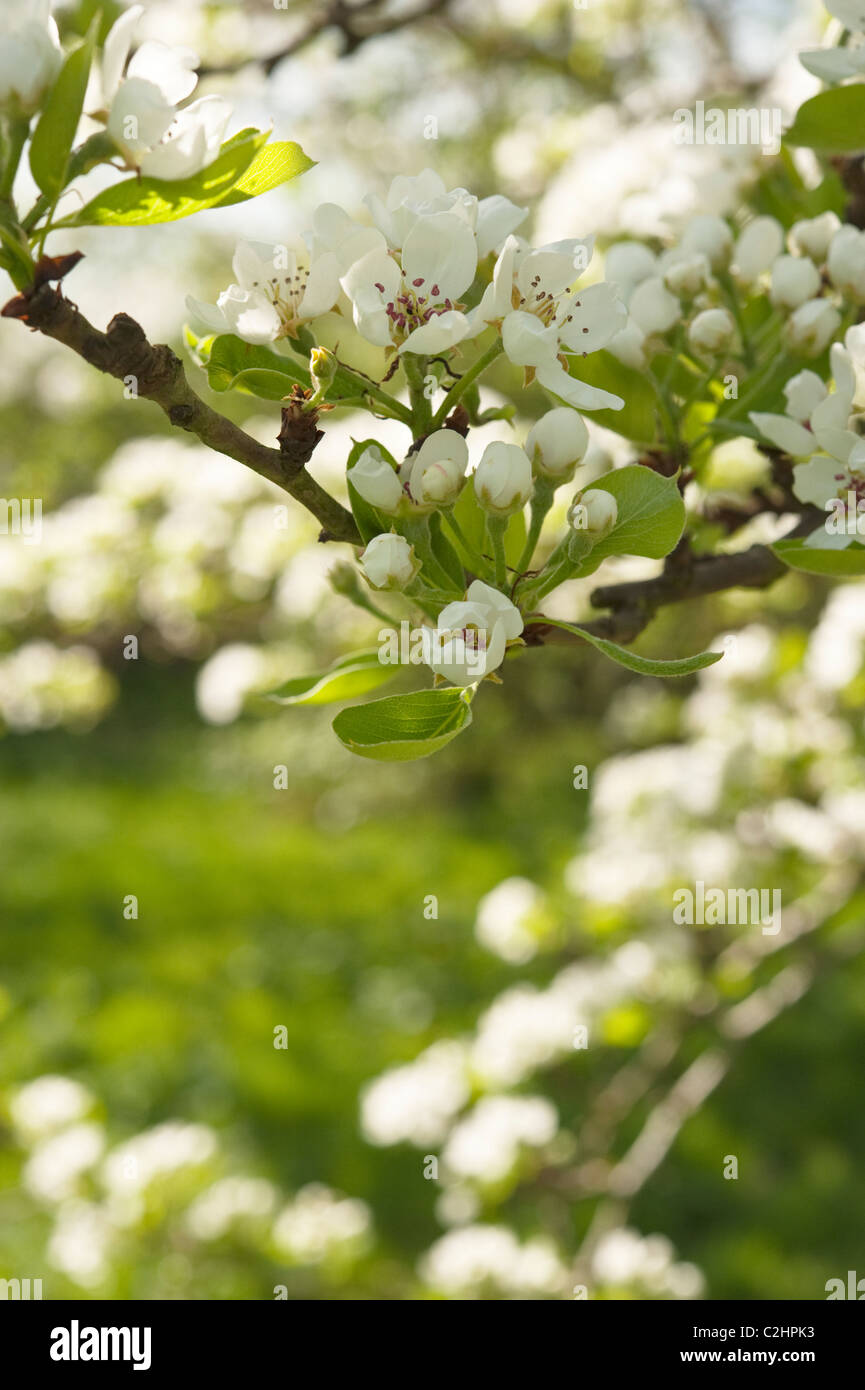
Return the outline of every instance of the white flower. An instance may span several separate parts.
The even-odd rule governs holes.
[[[816,298],[807,301],[796,309],[785,326],[784,335],[787,347],[794,352],[807,357],[818,357],[833,338],[841,322],[841,316],[838,310],[825,299]]]
[[[278,1215],[273,1228],[274,1243],[282,1253],[299,1263],[318,1263],[334,1256],[360,1251],[365,1244],[372,1224],[368,1205],[359,1199],[344,1197],[321,1183],[311,1183],[300,1190],[290,1204]]]
[[[850,224],[842,225],[831,239],[827,259],[827,269],[834,285],[844,293],[859,303],[865,302],[865,233]]]
[[[718,352],[727,347],[732,341],[735,335],[735,323],[730,313],[724,308],[706,309],[695,316],[689,327],[688,333],[689,341],[697,351]]]
[[[682,235],[680,245],[683,249],[704,254],[713,270],[719,270],[725,268],[729,261],[733,245],[732,235],[726,222],[721,217],[710,215],[698,215],[689,221]]]
[[[91,1093],[79,1083],[63,1076],[45,1075],[25,1085],[16,1091],[10,1103],[10,1113],[14,1126],[25,1142],[41,1138],[55,1130],[82,1119],[92,1107],[93,1099]]]
[[[492,515],[502,517],[509,515],[523,506],[531,497],[533,489],[532,466],[527,453],[516,444],[493,440],[485,449],[474,475],[474,489],[481,506]]]
[[[482,898],[478,906],[475,925],[475,934],[479,943],[502,959],[515,964],[523,964],[536,954],[539,941],[532,928],[534,923],[543,913],[545,901],[543,893],[537,885],[525,878],[513,877],[503,881]]]
[[[401,590],[406,588],[416,576],[420,568],[420,562],[416,559],[413,548],[404,537],[394,534],[380,534],[370,541],[360,558],[360,564],[368,581],[373,588],[384,590]]]
[[[24,114],[32,113],[38,106],[42,95],[53,82],[61,66],[62,55],[57,26],[51,14],[50,0],[23,0],[19,13],[7,12],[0,16],[0,108],[16,107]]]
[[[207,1189],[194,1201],[187,1214],[185,1223],[192,1235],[201,1240],[218,1240],[227,1234],[236,1222],[259,1221],[270,1215],[276,1201],[276,1190],[267,1180],[247,1177],[228,1177],[219,1180]]]
[[[433,355],[445,351],[473,332],[469,320],[459,305],[459,297],[473,282],[477,265],[477,243],[470,225],[456,213],[445,211],[417,217],[407,234],[401,252],[401,266],[383,243],[356,261],[341,277],[341,284],[352,302],[355,326],[363,337],[380,347],[397,346],[399,350]]]
[[[129,168],[138,169],[143,176],[172,180],[187,178],[209,165],[217,156],[232,108],[219,96],[208,96],[178,110],[179,104],[191,94],[197,84],[196,55],[188,50],[175,50],[160,42],[146,41],[127,62],[133,33],[144,10],[135,4],[115,22],[104,43],[102,69],[102,92],[106,115],[106,127]]]
[[[379,450],[374,446],[370,446],[360,457],[348,474],[349,481],[362,498],[373,506],[389,514],[394,513],[399,509],[404,497],[403,488],[397,473],[389,462],[383,459]]]
[[[822,448],[840,463],[846,463],[859,440],[859,435],[848,427],[853,404],[855,379],[850,353],[839,344],[833,344],[831,359],[836,389],[831,395],[816,373],[805,371],[790,379],[784,389],[787,402],[786,415],[752,412],[750,418],[764,436],[778,448],[794,457],[802,458],[810,456]]]
[[[643,243],[635,241],[624,241],[615,244],[605,253],[604,270],[606,280],[620,288],[624,298],[628,299],[631,293],[642,281],[656,274],[657,258]]]
[[[451,1133],[442,1154],[442,1160],[450,1175],[492,1183],[507,1176],[516,1164],[522,1147],[542,1147],[553,1139],[558,1129],[558,1118],[554,1106],[546,1099],[539,1097],[488,1096],[480,1099],[467,1116],[458,1121]]]
[[[577,495],[568,512],[568,522],[573,530],[590,534],[600,539],[615,527],[618,514],[616,498],[605,489],[589,489]]]
[[[530,369],[543,389],[580,409],[622,408],[622,398],[571,377],[566,366],[569,353],[586,355],[608,345],[626,321],[627,310],[612,284],[600,283],[578,291],[572,287],[587,266],[591,253],[590,241],[568,240],[533,249],[524,240],[509,236],[496,263],[493,280],[471,318],[475,332],[487,323],[500,324],[504,349],[511,362]]]
[[[81,1123],[64,1128],[41,1141],[33,1151],[22,1172],[22,1181],[25,1188],[39,1200],[51,1203],[60,1203],[75,1195],[83,1175],[94,1167],[102,1156],[106,1144],[102,1126],[92,1123]]]
[[[843,461],[838,456],[826,457],[817,454],[807,463],[797,465],[793,471],[793,491],[800,500],[822,508],[828,512],[827,522],[806,538],[805,544],[818,549],[842,549],[861,538],[856,532],[847,532],[844,514],[849,493],[853,493],[857,514],[861,503],[865,498],[865,441],[854,436],[855,442]],[[836,511],[841,515],[841,525],[829,529],[829,522]],[[844,505],[833,506],[836,501]]]
[[[733,272],[741,282],[747,285],[755,283],[763,273],[767,271],[783,250],[784,234],[780,223],[774,218],[767,216],[758,216],[748,223],[736,242],[733,265]]]
[[[678,247],[663,253],[659,263],[664,282],[670,291],[677,295],[694,296],[707,285],[711,277],[711,269],[708,257],[704,252]]]
[[[419,506],[446,506],[455,502],[462,487],[468,460],[468,448],[464,438],[457,431],[445,428],[429,434],[415,454],[410,455],[403,466],[410,495]]]
[[[216,308],[188,296],[187,306],[194,319],[212,333],[232,333],[252,344],[264,344],[286,337],[296,337],[301,325],[329,311],[339,297],[339,260],[336,252],[325,252],[312,261],[303,239],[297,238],[288,243],[274,245],[243,241],[238,243],[232,263],[236,281],[219,295]]]
[[[362,1126],[367,1141],[376,1145],[385,1146],[407,1141],[419,1146],[439,1143],[448,1131],[454,1117],[469,1099],[470,1090],[464,1045],[454,1041],[444,1040],[430,1046],[411,1063],[391,1070],[374,1080],[364,1091],[361,1101]]]
[[[577,464],[583,459],[589,444],[588,430],[581,416],[571,407],[558,407],[545,413],[532,427],[526,439],[525,451],[538,475],[556,482],[566,481],[570,479]]]
[[[809,258],[784,254],[778,257],[774,262],[771,269],[770,300],[775,307],[786,309],[795,309],[818,294],[821,282],[820,272]]]
[[[838,215],[830,210],[812,219],[803,219],[794,223],[790,230],[789,237],[791,246],[820,265],[825,259],[833,237],[841,225]]]
[[[662,334],[672,328],[679,318],[681,311],[679,300],[666,287],[663,280],[659,275],[645,280],[637,287],[632,296],[628,307],[631,318],[646,335],[657,333]]]
[[[475,580],[468,589],[465,600],[449,604],[440,612],[435,629],[424,629],[423,658],[434,672],[458,687],[474,684],[495,670],[504,659],[508,642],[519,637],[523,629],[522,615],[506,596],[479,580]]]
[[[498,250],[504,241],[527,217],[527,209],[518,207],[502,196],[496,195],[480,200],[461,188],[448,191],[439,175],[428,168],[417,176],[398,176],[393,179],[384,202],[373,194],[364,199],[376,226],[392,249],[400,250],[419,218],[440,212],[454,213],[463,219],[476,236],[478,257],[482,258],[493,250]]]
[[[557,1294],[565,1288],[568,1272],[551,1241],[543,1237],[531,1238],[521,1245],[512,1231],[504,1226],[476,1224],[450,1231],[431,1246],[420,1264],[421,1276],[430,1287],[446,1294],[465,1293],[472,1297],[480,1296],[488,1285],[507,1294]]]

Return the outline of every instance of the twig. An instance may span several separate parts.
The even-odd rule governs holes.
[[[127,314],[117,314],[104,333],[94,327],[59,290],[44,284],[11,300],[3,309],[3,316],[20,318],[30,328],[69,347],[92,366],[120,380],[133,378],[136,394],[159,404],[172,424],[193,434],[206,446],[241,463],[286,491],[317,518],[324,528],[319,539],[361,543],[352,515],[307,473],[302,462],[290,461],[283,452],[263,445],[205,403],[190,386],[179,358],[166,344],[151,345],[140,325]]]

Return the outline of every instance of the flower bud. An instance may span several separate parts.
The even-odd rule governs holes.
[[[841,226],[838,216],[833,211],[828,211],[812,219],[805,219],[795,222],[789,231],[790,245],[819,264],[825,261],[833,236]]]
[[[795,309],[818,293],[821,282],[820,274],[813,262],[806,257],[798,257],[790,255],[780,255],[773,264],[771,272],[770,299],[775,307],[785,309]]]
[[[406,473],[410,495],[416,504],[427,507],[453,505],[461,491],[468,461],[468,448],[463,436],[454,430],[445,428],[434,432],[425,439],[415,455],[406,460]]]
[[[736,326],[731,314],[724,308],[713,308],[702,311],[694,318],[689,327],[688,338],[694,349],[699,352],[717,353],[728,347],[735,336]]]
[[[865,302],[865,233],[850,225],[844,225],[833,236],[827,256],[827,269],[834,285],[858,302]]]
[[[568,481],[573,475],[574,469],[584,456],[589,442],[588,430],[582,418],[574,408],[559,407],[549,411],[534,424],[528,435],[525,448],[537,475],[555,482]]]
[[[376,447],[371,446],[360,457],[348,474],[349,481],[360,496],[371,505],[387,513],[396,513],[403,499],[403,490],[396,472],[390,464],[384,460]]]
[[[681,247],[690,251],[703,253],[707,258],[712,269],[716,271],[725,268],[729,262],[733,241],[730,230],[725,221],[719,217],[708,215],[699,215],[689,221],[681,239]]]
[[[750,222],[738,238],[735,249],[733,270],[738,280],[747,285],[755,283],[783,251],[784,237],[782,226],[775,218],[768,216],[758,216]]]
[[[520,509],[531,497],[533,489],[532,468],[530,460],[524,450],[515,444],[496,441],[487,446],[474,475],[474,487],[477,498],[483,508],[494,516],[504,517]]]
[[[666,332],[676,323],[680,315],[680,305],[678,299],[667,290],[661,277],[655,276],[642,282],[633,293],[629,306],[630,316],[644,333],[649,334]]]
[[[380,534],[370,541],[360,557],[360,564],[368,581],[373,588],[383,590],[401,590],[406,588],[416,576],[420,568],[420,561],[415,557],[414,549],[404,537],[396,534]]]
[[[358,579],[357,571],[352,564],[346,561],[339,561],[328,574],[327,579],[332,589],[338,594],[350,599],[354,599],[362,596],[362,591]]]
[[[568,524],[575,531],[589,534],[600,540],[609,533],[616,524],[618,513],[616,498],[606,490],[598,488],[587,490],[577,495],[568,512]]]
[[[611,338],[606,349],[624,365],[640,371],[644,369],[646,365],[644,347],[646,336],[634,320],[629,317],[624,327]]]
[[[338,361],[332,352],[325,348],[317,347],[310,352],[309,365],[312,385],[318,397],[324,397],[335,378],[338,368]]]
[[[661,257],[661,265],[664,282],[668,289],[675,294],[692,297],[705,287],[710,277],[710,267],[708,259],[704,252],[691,252],[677,248]]]
[[[833,338],[841,322],[841,314],[826,299],[811,299],[795,310],[785,326],[785,338],[787,347],[797,354],[808,357],[818,357]]]

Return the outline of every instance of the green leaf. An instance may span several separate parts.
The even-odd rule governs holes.
[[[249,166],[238,183],[217,205],[222,207],[234,204],[266,193],[312,168],[315,164],[295,142],[273,142],[265,146]]]
[[[663,660],[642,657],[606,639],[601,638],[577,625],[545,616],[537,621],[575,633],[611,659],[637,673],[662,677],[685,676],[719,661],[724,653],[707,651],[681,659]]]
[[[278,399],[288,394],[294,382],[308,388],[311,383],[308,368],[263,346],[250,345],[233,335],[223,334],[211,340],[206,362],[208,382],[212,389],[221,393],[234,388],[250,394],[259,394],[257,387],[269,391],[265,399]]]
[[[836,87],[820,93],[804,102],[797,111],[793,124],[783,137],[788,144],[804,146],[829,153],[849,153],[865,150],[865,86],[857,83],[849,86]]]
[[[617,521],[611,532],[592,548],[590,560],[593,569],[607,556],[617,554],[637,555],[652,558],[662,558],[673,550],[684,529],[686,517],[685,507],[675,478],[665,478],[648,467],[638,464],[611,471],[592,483],[591,488],[608,491],[615,497],[618,509]]]
[[[466,578],[462,561],[456,547],[442,529],[441,517],[437,512],[430,515],[430,539],[433,552],[436,558],[460,590],[465,589],[466,585]]]
[[[293,678],[267,694],[266,698],[285,705],[321,705],[354,698],[367,693],[392,680],[399,672],[400,668],[380,662],[378,649],[368,649],[353,653],[339,660],[324,672]]]
[[[470,704],[472,693],[470,688],[445,687],[388,697],[341,711],[333,721],[333,729],[345,747],[358,755],[382,761],[408,761],[428,756],[442,748],[470,724],[472,719]]]
[[[41,191],[52,199],[56,198],[65,185],[69,157],[82,112],[95,41],[96,25],[95,20],[84,41],[69,53],[47,98],[31,141],[29,159],[32,174]]]
[[[854,541],[846,548],[839,550],[823,549],[807,546],[801,538],[781,540],[769,547],[783,562],[792,568],[812,574],[839,578],[854,577],[865,574],[865,547]]]
[[[606,409],[590,412],[592,419],[626,438],[643,443],[653,443],[657,433],[655,395],[644,374],[624,365],[611,354],[602,350],[585,357],[571,358],[569,372],[572,377],[622,397],[626,403],[621,410]]]
[[[142,226],[178,220],[222,202],[240,183],[268,139],[268,133],[247,130],[225,142],[215,160],[207,167],[188,179],[172,180],[133,177],[111,186],[95,196],[82,210],[54,225],[59,227],[91,225]]]

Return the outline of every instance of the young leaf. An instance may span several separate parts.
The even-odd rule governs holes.
[[[852,153],[865,149],[865,87],[857,83],[849,86],[835,87],[820,93],[804,102],[797,111],[793,124],[783,137],[788,144],[804,146],[829,153]]]
[[[600,424],[633,441],[647,443],[654,441],[656,434],[656,401],[654,393],[644,374],[619,362],[611,353],[601,350],[585,358],[576,355],[570,362],[570,374],[575,378],[624,398],[625,404],[620,410],[607,409],[591,412],[591,418]]]
[[[780,540],[770,547],[780,560],[792,568],[812,574],[841,578],[865,575],[865,547],[855,542],[843,549],[823,549],[806,545],[801,538]]]
[[[336,662],[324,672],[293,678],[267,694],[266,698],[284,705],[321,705],[354,698],[367,693],[392,680],[399,672],[400,668],[380,662],[378,649],[369,649],[350,654]]]
[[[613,470],[593,482],[590,487],[609,491],[616,499],[618,510],[617,521],[610,533],[593,548],[591,555],[593,563],[613,554],[627,554],[661,559],[672,551],[681,536],[686,520],[685,508],[675,478],[667,478],[640,464]]]
[[[382,761],[407,761],[429,756],[444,746],[472,723],[470,704],[472,693],[470,688],[444,687],[410,694],[388,697],[341,711],[333,721],[333,728],[343,745],[358,755]]]
[[[29,160],[32,174],[41,191],[50,198],[55,199],[65,185],[67,167],[72,146],[81,116],[92,59],[97,20],[93,22],[84,41],[69,53],[47,98],[31,141]]]
[[[667,660],[647,658],[638,655],[606,639],[601,638],[577,625],[545,616],[538,621],[575,633],[611,659],[637,673],[663,677],[684,676],[713,664],[722,658],[723,652],[706,651],[686,658]]]
[[[64,227],[90,225],[141,226],[178,220],[222,202],[240,183],[268,139],[268,132],[246,131],[225,142],[215,160],[203,170],[187,179],[171,180],[133,177],[115,184],[98,194],[78,212],[55,225]]]
[[[252,162],[237,184],[216,206],[223,207],[258,196],[275,188],[314,167],[315,161],[311,160],[295,142],[272,142],[264,147]]]

